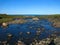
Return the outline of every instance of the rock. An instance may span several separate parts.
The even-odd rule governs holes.
[[[36,35],[40,35],[40,32],[42,31],[36,31]]]
[[[32,33],[30,32],[26,32],[28,35]]]
[[[21,41],[19,40],[17,44],[18,45],[26,45]]]
[[[52,21],[53,24],[52,25],[53,27],[60,28],[60,21]]]
[[[8,33],[8,38],[12,38],[12,34]]]
[[[4,44],[5,44],[8,42],[6,41],[1,42]]]
[[[54,40],[54,41],[56,45],[60,45],[60,35],[58,38],[57,36]]]
[[[4,22],[5,23],[2,23],[3,28],[4,27],[7,27],[8,24]]]
[[[35,17],[36,18],[31,18],[34,20],[39,20],[39,18]]]

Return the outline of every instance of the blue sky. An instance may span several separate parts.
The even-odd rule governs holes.
[[[10,14],[60,14],[60,0],[0,0],[0,13],[5,14],[3,13]]]

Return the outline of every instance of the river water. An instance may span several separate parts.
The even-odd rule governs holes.
[[[55,32],[53,31],[60,32],[60,29],[56,28],[53,27],[51,22],[50,22],[47,20],[42,19],[42,20],[35,21],[31,19],[27,19],[28,21],[28,22],[21,24],[9,24],[7,28],[4,28],[0,26],[0,41],[4,41],[7,40],[10,44],[11,45],[16,45],[13,43],[15,43],[19,40],[20,40],[27,44],[28,42],[28,44],[32,42],[34,39],[41,40],[48,37],[52,34]],[[9,40],[8,38],[8,34],[12,34],[12,38]],[[37,35],[36,31],[37,33],[38,29],[40,29],[40,33],[41,34]],[[30,32],[30,34],[27,34],[27,32]],[[59,34],[55,34],[58,36],[60,36]],[[21,34],[20,35],[20,33],[21,33]]]

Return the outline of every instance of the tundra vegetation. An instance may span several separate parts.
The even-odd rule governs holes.
[[[54,24],[53,25],[53,26],[58,27],[60,27],[59,24],[60,26],[60,14],[56,14],[48,15],[31,15],[33,16],[29,15],[12,15],[4,14],[0,14],[0,24],[4,22],[9,22],[14,20],[15,18],[19,19],[22,18],[20,19],[31,18],[35,18],[36,17],[40,19],[46,19]]]

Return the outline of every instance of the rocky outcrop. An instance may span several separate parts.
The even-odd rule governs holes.
[[[54,22],[53,25],[54,27],[59,28],[60,28],[60,21],[58,22]]]
[[[35,17],[36,18],[32,18],[32,20],[39,20],[39,18]]]
[[[52,26],[58,28],[60,28],[60,20],[58,19],[48,19],[48,21],[52,22]]]
[[[60,45],[60,37],[56,37],[55,39],[48,38],[41,40],[38,42],[37,40],[31,43],[30,45],[51,45],[55,44],[56,45]]]

